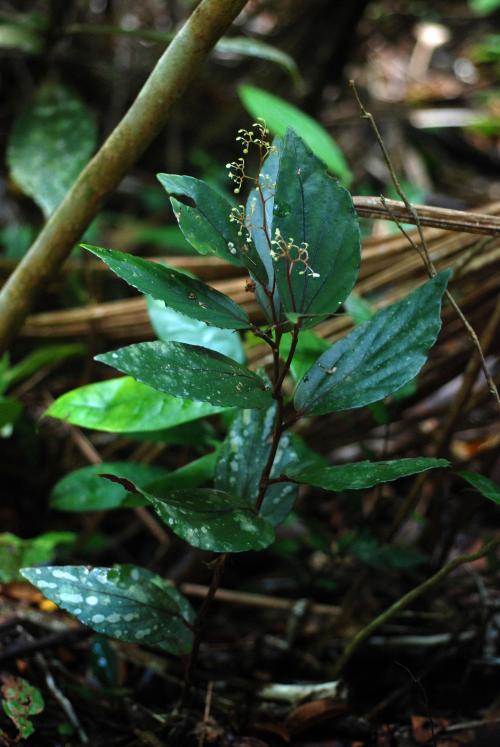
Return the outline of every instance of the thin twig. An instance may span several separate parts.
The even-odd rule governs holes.
[[[452,572],[460,566],[484,557],[500,545],[500,537],[494,537],[475,553],[462,555],[455,558],[448,563],[436,573],[414,588],[398,600],[387,609],[358,632],[348,644],[339,658],[333,670],[332,677],[337,677],[342,672],[346,665],[364,642],[369,638],[383,625],[418,598],[436,586]]]
[[[350,84],[363,117],[369,121],[382,153],[392,181],[397,192],[404,204],[409,215],[413,218],[412,222],[416,225],[421,245],[420,255],[423,259],[428,273],[431,278],[437,273],[429,253],[418,212],[408,199],[402,188],[388,152],[386,148],[380,132],[372,114],[366,110],[360,98],[354,81],[350,80]],[[479,340],[475,331],[466,318],[450,291],[446,289],[445,294],[448,300],[461,320],[480,358],[482,369],[486,379],[489,390],[496,402],[498,408],[500,409],[500,396],[496,386],[487,366]],[[412,242],[412,247],[416,244]]]

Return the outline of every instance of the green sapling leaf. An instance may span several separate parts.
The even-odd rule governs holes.
[[[319,468],[315,467],[306,469],[294,468],[285,470],[285,475],[300,483],[307,484],[337,492],[345,490],[355,490],[366,489],[378,484],[396,480],[400,478],[437,468],[449,467],[449,462],[445,459],[439,459],[421,457],[387,461],[374,462],[366,461],[330,467]]]
[[[399,389],[416,376],[423,365],[441,327],[440,309],[442,297],[451,271],[444,271],[418,288],[402,300],[380,311],[322,354],[300,382],[295,393],[294,404],[297,411],[317,415],[360,407],[378,401]]]
[[[167,490],[164,494],[157,492],[156,494],[143,490],[125,480],[122,484],[144,496],[167,526],[177,535],[194,547],[215,552],[240,552],[266,549],[274,540],[274,533],[272,525],[255,511],[253,507],[244,499],[219,490],[205,488],[178,490]]]
[[[349,192],[327,174],[323,165],[293,130],[288,130],[279,164],[275,193],[271,236],[276,278],[280,296],[285,312],[306,315],[302,323],[304,328],[315,326],[327,316],[333,314],[350,293],[358,275],[360,263],[360,235],[357,216]]]
[[[211,350],[194,345],[174,342],[149,342],[136,344],[97,356],[97,360],[133,376],[139,381],[160,391],[183,398],[207,402],[213,405],[234,406],[253,408],[267,407],[272,401],[270,386],[254,373],[235,361]]]
[[[121,252],[83,244],[82,246],[104,261],[117,275],[141,292],[161,301],[171,308],[189,317],[220,328],[235,329],[247,329],[252,326],[245,311],[231,299],[200,281],[189,277],[184,273],[164,265]]]

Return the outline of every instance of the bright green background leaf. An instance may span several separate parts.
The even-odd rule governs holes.
[[[79,387],[59,397],[48,409],[45,414],[82,427],[117,433],[156,431],[162,429],[168,429],[204,417],[222,412],[226,408],[214,407],[208,404],[181,399],[159,392],[129,377],[120,377]]]
[[[77,537],[75,533],[69,532],[54,531],[45,533],[30,539],[25,539],[9,533],[0,534],[0,583],[8,583],[22,578],[19,573],[19,569],[27,565],[35,565],[53,561],[57,554],[59,548],[67,548],[74,543]]]
[[[187,317],[165,306],[163,302],[147,297],[148,311],[151,323],[159,339],[165,342],[176,341],[191,344],[196,344],[208,349],[218,352],[241,363],[245,362],[243,347],[239,334],[229,329],[221,329]]]
[[[482,495],[487,498],[500,505],[500,485],[499,485],[490,479],[480,474],[469,471],[460,471],[458,474],[478,491]]]
[[[239,86],[239,94],[244,106],[254,118],[263,118],[273,134],[283,138],[288,128],[293,128],[315,154],[319,158],[323,161],[331,172],[339,177],[345,185],[349,186],[352,179],[352,175],[342,153],[332,138],[320,124],[296,107],[282,99],[262,89],[248,85]]]

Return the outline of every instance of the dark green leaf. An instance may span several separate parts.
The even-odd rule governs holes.
[[[280,162],[275,194],[272,230],[274,256],[275,274],[284,311],[312,316],[303,319],[303,327],[314,326],[327,316],[334,313],[349,294],[358,275],[360,262],[360,235],[357,217],[350,194],[335,180],[328,176],[322,164],[292,130],[288,130]]]
[[[244,410],[238,414],[232,423],[226,439],[222,447],[216,469],[215,485],[217,489],[232,493],[243,499],[251,506],[255,506],[259,488],[259,482],[271,448],[272,435],[276,414],[276,404],[265,410]],[[292,508],[298,493],[296,486],[289,484],[281,483],[268,487],[266,492],[260,513],[274,526],[282,522]],[[290,433],[285,433],[282,437],[276,455],[270,477],[279,476],[289,466],[298,462],[298,457],[293,445]]]
[[[112,352],[96,356],[97,360],[133,376],[139,381],[160,391],[184,398],[207,402],[213,405],[219,405],[258,408],[266,407],[272,400],[270,389],[259,376],[227,357],[215,352],[195,345],[173,342],[148,342],[129,346]]]
[[[187,600],[157,575],[145,569],[130,565],[117,565],[112,568],[92,568],[73,566],[30,568],[22,568],[22,575],[42,592],[49,599],[95,631],[119,640],[157,646],[173,654],[185,654],[190,650],[192,643],[192,633],[186,622],[190,623],[194,617],[192,609]]]
[[[116,274],[142,293],[151,295],[155,299],[162,301],[169,307],[189,317],[220,328],[235,329],[246,329],[252,326],[244,310],[228,297],[205,284],[175,269],[122,252],[100,248],[83,244],[83,246],[105,262]]]
[[[23,678],[8,674],[1,675],[2,683],[1,690],[3,711],[7,716],[15,725],[19,733],[19,738],[25,740],[34,733],[35,729],[30,718],[42,712],[45,706],[43,697],[39,690]]]
[[[171,196],[171,204],[180,227],[186,238],[199,253],[217,256],[234,265],[247,268],[255,277],[265,281],[266,273],[253,244],[246,241],[248,235],[246,231],[240,231],[239,223],[230,221],[232,204],[218,192],[202,181],[192,177],[167,174],[157,174],[159,181],[170,195],[176,195],[194,202],[194,208]]]
[[[144,488],[168,474],[165,469],[152,465],[129,462],[116,462],[90,465],[76,470],[70,473],[57,482],[51,492],[50,499],[50,505],[57,510],[77,512],[107,510],[121,507],[124,503],[128,492],[120,485],[101,478],[101,474],[113,474],[123,476]],[[138,502],[136,498],[134,505],[144,505],[144,501]]]
[[[213,327],[197,320],[191,319],[165,306],[163,302],[155,300],[148,296],[147,299],[148,311],[151,323],[159,339],[165,342],[173,341],[200,345],[208,349],[214,350],[235,360],[240,363],[244,363],[245,357],[240,336],[232,330]]]
[[[161,393],[129,377],[121,377],[80,387],[61,396],[47,409],[46,414],[78,426],[116,433],[157,431],[174,427],[200,418],[219,413],[225,409],[202,403],[181,399]]]
[[[21,579],[19,571],[23,566],[51,562],[55,557],[60,547],[71,545],[76,541],[76,535],[72,532],[59,532],[55,531],[45,533],[30,539],[24,539],[10,533],[0,534],[0,583],[8,583]]]
[[[222,491],[204,488],[167,491],[161,495],[155,495],[148,491],[141,490],[129,484],[149,501],[159,516],[174,533],[194,547],[215,552],[242,552],[252,550],[263,550],[274,541],[274,533],[272,525],[255,511],[244,499]]]
[[[440,313],[441,301],[450,273],[446,271],[440,273],[402,300],[380,311],[369,321],[363,323],[324,353],[304,376],[297,388],[294,401],[297,410],[311,414],[321,414],[355,408],[378,401],[399,389],[416,376],[426,360],[427,355],[437,336],[441,325]]]
[[[439,459],[421,457],[387,461],[373,462],[367,461],[323,468],[314,467],[306,469],[285,469],[285,475],[292,477],[295,481],[337,492],[345,490],[357,490],[369,488],[380,483],[396,480],[402,477],[419,473],[431,469],[450,466],[446,459]]]
[[[338,544],[340,550],[344,552],[348,551],[371,568],[390,568],[398,570],[410,570],[416,568],[426,560],[426,556],[409,547],[381,544],[377,538],[366,532],[349,532],[340,536]]]
[[[457,473],[478,491],[482,495],[487,498],[500,505],[500,485],[499,485],[490,479],[480,474],[469,471],[462,471]]]
[[[7,158],[12,177],[24,192],[34,199],[48,218],[62,200],[91,155],[96,143],[96,127],[94,119],[80,99],[65,87],[49,82],[41,88],[29,106],[16,121],[10,136],[7,153]]]
[[[275,268],[270,252],[272,248],[270,243],[274,209],[274,200],[279,164],[283,148],[283,142],[279,138],[275,138],[271,149],[258,176],[259,188],[252,189],[248,197],[246,205],[246,216],[247,226],[258,254],[267,273],[267,283],[264,279],[264,285],[269,290],[274,287]],[[256,289],[256,297],[270,322],[274,321],[269,300],[259,283]],[[278,319],[282,317],[278,291],[275,286],[273,298],[275,312]]]
[[[273,134],[283,137],[288,128],[292,128],[299,134],[315,155],[323,161],[331,172],[336,175],[348,186],[351,180],[352,176],[342,153],[335,142],[321,125],[309,116],[294,106],[280,98],[262,89],[253,86],[243,85],[238,90],[241,99],[245,107],[254,118],[262,117]]]

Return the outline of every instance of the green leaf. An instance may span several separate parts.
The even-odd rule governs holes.
[[[192,177],[167,174],[162,173],[156,176],[168,194],[181,197],[194,203],[194,207],[171,196],[171,203],[178,223],[184,235],[189,242],[200,254],[216,256],[236,266],[245,267],[258,279],[266,281],[266,272],[253,244],[246,241],[246,232],[240,232],[239,223],[229,220],[233,205],[218,192],[202,181]]]
[[[243,410],[234,419],[221,450],[216,470],[215,488],[237,495],[253,507],[256,503],[262,471],[270,453],[273,429],[276,416],[276,403],[266,410]],[[266,492],[260,513],[274,526],[282,522],[292,508],[299,490],[292,484],[281,483],[268,487]],[[291,434],[286,432],[281,438],[271,473],[271,477],[277,477],[288,467],[298,462],[297,454],[293,446]]]
[[[215,552],[240,552],[266,549],[274,540],[274,532],[271,524],[256,512],[244,499],[219,490],[203,488],[179,490],[169,490],[163,494],[153,494],[129,484],[130,489],[135,489],[148,500],[164,523],[178,536],[194,547]]]
[[[24,380],[45,366],[51,365],[66,360],[71,357],[84,355],[87,351],[86,345],[77,343],[62,344],[43,346],[38,348],[0,375],[0,387],[8,388],[19,382]]]
[[[8,583],[21,579],[19,571],[23,566],[51,562],[56,556],[59,547],[71,545],[76,541],[76,535],[72,532],[59,532],[55,531],[42,534],[30,539],[24,539],[10,533],[0,534],[0,583]]]
[[[478,15],[488,15],[492,13],[500,8],[500,0],[469,0],[469,5],[472,11]]]
[[[188,398],[216,405],[258,408],[266,407],[272,400],[270,388],[259,376],[227,357],[215,352],[195,345],[173,342],[147,342],[128,346],[109,353],[96,356],[97,360],[133,376],[139,381],[158,390],[183,398]]]
[[[79,98],[66,88],[49,82],[40,89],[31,103],[16,121],[10,135],[7,152],[7,159],[12,178],[26,194],[33,198],[47,219],[63,199],[74,181],[87,162],[96,145],[96,125],[93,117]]]
[[[197,488],[211,481],[214,476],[218,450],[211,452],[156,480],[147,487],[147,490],[156,495],[162,495],[171,490],[176,489]]]
[[[275,63],[284,69],[290,76],[294,82],[300,81],[300,74],[297,65],[291,56],[276,47],[256,39],[247,37],[224,37],[217,42],[215,48],[216,51],[225,54],[246,56],[258,58]]]
[[[271,149],[259,173],[258,177],[260,188],[252,189],[248,197],[246,205],[247,228],[250,232],[254,245],[267,274],[267,283],[264,279],[264,285],[269,290],[274,287],[273,301],[278,318],[282,317],[281,307],[278,290],[274,281],[275,275],[275,268],[270,252],[270,233],[273,219],[275,190],[280,160],[283,149],[283,141],[279,138],[275,138]],[[256,285],[256,297],[270,323],[274,321],[269,300],[260,284]]]
[[[347,313],[351,318],[354,324],[357,325],[369,320],[375,315],[376,311],[372,304],[353,291],[344,302],[344,307]]]
[[[291,373],[295,381],[299,381],[303,376],[311,367],[317,359],[319,355],[330,347],[330,343],[315,333],[311,330],[303,330],[300,334],[290,368]],[[292,335],[288,333],[281,338],[280,345],[280,357],[284,360],[286,360],[290,351],[292,339]]]
[[[147,432],[171,428],[201,418],[222,412],[226,408],[216,407],[203,403],[180,399],[159,392],[129,377],[120,377],[80,387],[66,393],[52,403],[45,414],[78,426],[116,433]]]
[[[332,138],[320,124],[296,107],[280,98],[262,89],[248,85],[239,86],[238,92],[244,106],[254,118],[263,118],[271,132],[280,137],[284,136],[288,128],[293,128],[301,137],[317,157],[323,161],[331,172],[339,177],[345,185],[349,186],[352,179],[352,175],[342,153]]]
[[[22,568],[22,575],[49,599],[95,631],[119,640],[156,646],[174,654],[184,654],[190,651],[192,643],[192,633],[189,625],[194,617],[193,611],[187,600],[157,575],[145,569],[130,565],[116,565],[111,568],[92,568],[73,566],[34,568]]]
[[[108,510],[121,507],[126,502],[127,492],[121,485],[103,479],[101,475],[106,474],[113,474],[120,475],[144,487],[167,475],[167,471],[163,468],[151,465],[129,462],[105,462],[100,464],[90,465],[73,471],[57,482],[50,494],[50,503],[51,507],[58,510],[75,512]],[[144,501],[140,502],[134,499],[133,505],[144,505]]]
[[[275,273],[279,292],[284,311],[312,316],[303,320],[303,327],[314,326],[327,316],[334,313],[349,294],[357,278],[360,264],[360,236],[357,216],[349,193],[335,180],[328,176],[322,164],[297,135],[288,129],[280,162],[275,194],[272,230],[273,240],[279,240],[279,245],[274,244],[275,260]],[[289,248],[291,238],[295,248]]]
[[[471,485],[482,495],[487,498],[500,505],[500,485],[499,485],[490,479],[480,474],[469,471],[461,471],[457,474]]]
[[[294,402],[296,410],[310,414],[322,414],[356,408],[378,401],[399,389],[416,376],[423,365],[441,327],[440,311],[441,301],[450,273],[445,270],[400,301],[380,311],[369,321],[363,323],[324,353],[304,376],[296,390]]]
[[[248,329],[252,325],[244,310],[231,299],[200,281],[192,278],[184,273],[164,265],[121,252],[83,244],[82,246],[104,261],[116,274],[142,293],[151,295],[156,299],[162,301],[169,307],[192,318],[220,328],[235,329]]]
[[[406,476],[423,472],[430,469],[449,466],[449,462],[445,459],[439,459],[421,457],[417,458],[407,458],[398,460],[374,462],[366,461],[337,466],[320,468],[316,467],[305,469],[286,469],[284,473],[295,481],[337,492],[345,490],[357,490],[369,488],[380,483],[390,482]]]
[[[20,402],[12,398],[5,397],[0,395],[0,429],[15,423],[19,416],[22,410],[22,406]]]
[[[43,36],[34,29],[25,24],[9,23],[0,23],[0,49],[17,49],[27,54],[39,54],[43,48]]]
[[[151,323],[159,339],[165,342],[173,341],[200,345],[205,348],[216,351],[233,359],[240,363],[244,363],[245,357],[240,336],[232,330],[217,328],[187,317],[165,306],[165,304],[148,296],[147,300],[148,312]]]
[[[26,739],[33,734],[35,729],[30,717],[40,714],[44,709],[45,705],[42,695],[39,690],[23,678],[6,673],[1,675],[2,684],[1,688],[2,700],[2,707],[5,714],[15,725],[19,733],[19,738]]]

